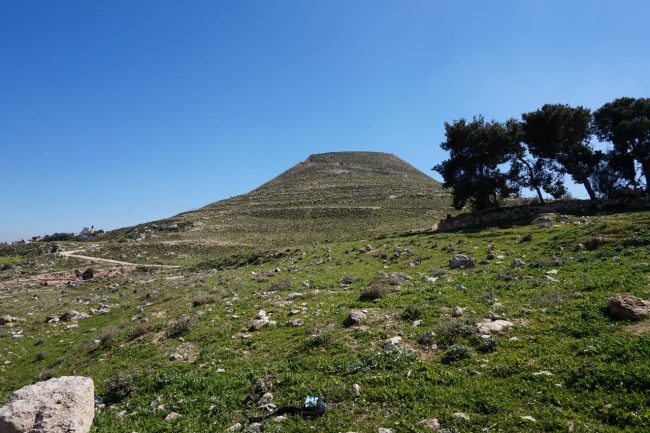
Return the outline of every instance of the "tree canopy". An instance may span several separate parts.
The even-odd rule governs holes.
[[[570,176],[576,182],[584,185],[591,199],[596,199],[595,194],[589,180],[601,158],[601,153],[595,152],[590,143],[590,131],[591,113],[589,109],[582,107],[574,108],[564,104],[546,104],[539,110],[523,114],[523,140],[527,145],[531,154],[538,157],[557,161]]]
[[[635,175],[634,163],[639,163],[647,188],[650,184],[650,98],[636,98],[624,97],[605,104],[593,114],[593,131],[598,138],[612,143],[617,165],[622,168],[621,172],[631,184],[636,185],[637,181]]]
[[[505,127],[494,121],[488,122],[480,115],[469,122],[462,118],[452,123],[445,123],[446,139],[440,146],[450,152],[450,158],[433,168],[443,176],[445,186],[453,188],[453,204],[455,208],[460,209],[468,202],[477,210],[498,206],[500,198],[509,196],[517,191],[508,183],[507,175],[501,171],[499,166],[507,161],[514,144]]]

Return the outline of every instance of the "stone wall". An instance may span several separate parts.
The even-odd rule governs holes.
[[[530,204],[508,207],[473,213],[465,213],[442,220],[437,225],[436,232],[442,232],[463,229],[472,227],[496,225],[505,222],[535,217],[544,213],[577,214],[595,211],[604,211],[650,209],[650,201],[639,199],[616,199],[605,201],[575,200],[557,201],[545,204]]]

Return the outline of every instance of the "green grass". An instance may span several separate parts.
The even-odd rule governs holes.
[[[364,240],[302,245],[272,249],[212,251],[188,245],[174,245],[175,256],[165,256],[166,246],[143,247],[134,254],[130,243],[102,242],[102,254],[153,255],[185,265],[179,270],[138,270],[124,275],[93,280],[74,287],[2,292],[0,311],[26,319],[21,325],[24,338],[0,337],[0,402],[15,389],[50,375],[78,374],[93,377],[99,395],[107,404],[96,416],[92,432],[177,432],[222,431],[234,424],[265,413],[256,407],[255,383],[264,379],[278,407],[299,406],[307,395],[318,395],[331,405],[325,416],[309,421],[293,414],[284,422],[265,421],[264,432],[375,432],[382,426],[401,432],[426,432],[421,420],[437,416],[443,428],[457,432],[566,432],[631,432],[650,431],[650,333],[631,334],[630,323],[610,321],[603,312],[610,296],[625,292],[650,300],[650,212],[590,217],[587,225],[561,224],[547,229],[528,224],[444,234],[414,234]],[[359,300],[360,290],[382,273],[402,272],[412,279],[398,282],[401,289],[373,302]],[[487,343],[470,330],[490,310],[515,322],[515,327]],[[45,324],[45,317],[74,309],[84,312],[101,304],[113,305],[112,312],[80,320],[77,328],[65,329],[67,323]],[[450,243],[457,253],[468,253],[479,259],[476,269],[449,269],[448,261],[452,254],[441,249]],[[194,343],[199,357],[192,363],[167,359],[184,342]],[[259,309],[265,309],[278,326],[248,333],[248,327]],[[361,326],[344,328],[343,321],[351,309],[367,309],[367,319]],[[182,316],[193,317],[194,326],[173,337],[174,321]],[[596,249],[572,252],[573,245],[599,236],[603,241]],[[387,353],[381,349],[386,338],[402,335],[401,349]],[[434,352],[418,342],[426,331],[436,332]],[[445,355],[448,347],[466,345],[468,357]],[[485,260],[487,245],[494,245],[503,260]],[[29,258],[41,267],[53,257],[35,254]],[[511,269],[509,263],[517,256],[527,262],[523,268]],[[470,414],[470,422],[451,419],[454,411]],[[175,422],[162,421],[172,410],[183,415]],[[453,306],[466,308],[463,317],[451,318]],[[293,327],[286,323],[296,317],[304,319],[304,326]],[[192,303],[199,297],[215,299],[215,303]],[[351,285],[340,284],[345,276],[354,277]],[[555,283],[544,275],[556,269]],[[367,243],[374,248],[368,253],[359,253]],[[519,242],[526,234],[532,234],[531,242]],[[421,276],[439,276],[433,284]],[[360,384],[361,392],[355,395],[352,384]],[[538,422],[525,421],[521,416],[533,416]],[[289,301],[294,291],[303,295]]]

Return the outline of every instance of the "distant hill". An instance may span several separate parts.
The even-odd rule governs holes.
[[[441,184],[394,155],[374,152],[337,152],[313,155],[250,193],[213,203],[200,209],[183,213],[167,219],[118,230],[112,233],[142,240],[195,241],[229,244],[284,244],[329,240],[362,239],[388,233],[431,227],[442,217],[453,212],[449,193],[443,190]]]

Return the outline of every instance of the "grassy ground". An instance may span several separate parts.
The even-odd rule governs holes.
[[[264,432],[376,432],[381,426],[399,432],[431,432],[421,421],[434,417],[450,432],[589,432],[650,431],[650,324],[611,321],[603,312],[609,297],[623,292],[650,299],[650,212],[587,217],[586,224],[576,224],[578,217],[549,227],[528,224],[447,234],[416,234],[361,241],[308,245],[261,252],[249,250],[213,255],[209,250],[177,244],[173,250],[183,268],[176,270],[135,269],[66,286],[0,290],[0,312],[25,319],[16,326],[0,330],[0,402],[14,390],[45,377],[76,374],[92,377],[103,405],[95,419],[92,432],[190,432],[223,431],[239,422],[243,431],[255,431],[247,420],[269,413],[257,407],[264,387],[271,392],[278,408],[299,407],[307,395],[321,396],[330,406],[325,416],[310,420],[291,414],[281,423],[272,417],[261,424]],[[393,287],[383,274],[403,273],[412,279],[397,282],[400,288],[375,301],[360,301],[360,290],[374,281]],[[475,324],[489,312],[506,317],[516,326],[485,341],[477,334]],[[16,255],[33,262],[42,270],[65,266],[44,251],[11,251],[0,258],[0,263],[14,263]],[[69,322],[45,323],[46,317],[72,310],[84,312],[106,303],[112,311]],[[479,260],[475,269],[449,269],[448,260],[455,253],[467,253]],[[278,324],[249,333],[248,326],[261,308]],[[367,319],[359,326],[345,328],[342,323],[351,309],[367,309]],[[98,254],[120,256],[121,243],[103,242]],[[385,352],[382,347],[387,338],[402,336],[398,349]],[[419,343],[420,338],[431,330],[437,350]],[[487,245],[494,245],[498,259],[486,260]],[[15,269],[4,270],[4,284],[16,277]],[[519,257],[527,264],[513,270],[509,263]],[[462,317],[451,317],[455,305],[465,309]],[[452,418],[454,412],[469,414],[469,421]],[[181,414],[174,421],[163,421],[171,411]],[[296,317],[305,321],[301,327],[287,323]],[[573,252],[576,243],[587,244],[589,249]],[[68,262],[82,271],[88,263]],[[168,359],[177,351],[184,359]],[[23,337],[11,336],[20,329]]]

